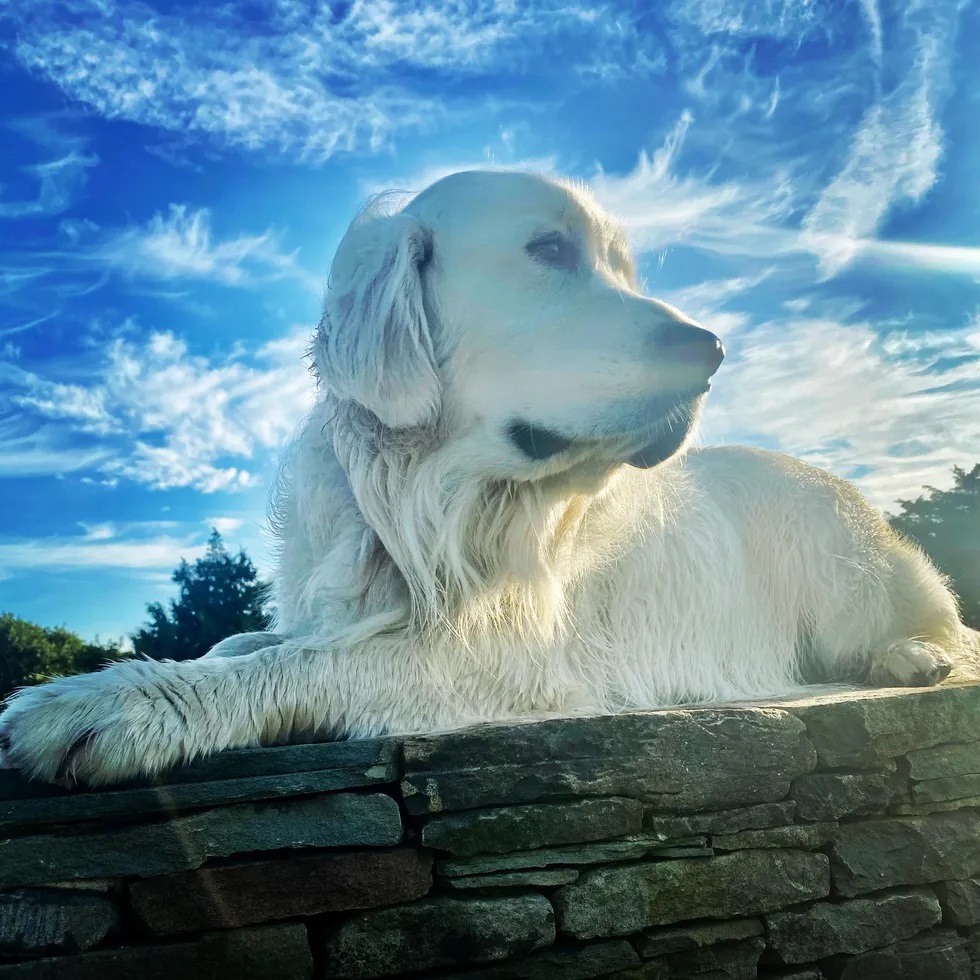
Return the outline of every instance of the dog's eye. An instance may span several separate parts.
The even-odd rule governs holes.
[[[550,233],[534,239],[526,245],[526,251],[531,258],[550,267],[568,270],[573,270],[577,268],[579,261],[578,249],[570,240],[558,233]]]

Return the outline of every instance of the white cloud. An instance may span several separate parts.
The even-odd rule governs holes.
[[[916,334],[894,333],[882,338],[871,323],[847,323],[813,317],[768,321],[738,337],[720,374],[706,414],[705,441],[762,441],[847,477],[851,475],[873,502],[886,508],[924,484],[948,485],[952,466],[972,463],[980,445],[980,331],[976,320],[940,331]]]
[[[146,226],[119,230],[93,250],[93,258],[134,277],[165,280],[186,278],[212,281],[230,286],[255,285],[281,278],[298,279],[315,291],[323,287],[320,280],[301,269],[294,254],[282,254],[277,236],[271,229],[257,235],[242,234],[223,239],[213,233],[211,212],[206,208],[193,210],[184,205],[171,204],[167,214],[157,213]]]
[[[12,219],[57,214],[67,209],[86,180],[86,170],[98,164],[98,157],[91,154],[83,154],[72,150],[63,156],[40,163],[25,166],[21,169],[36,185],[35,197],[10,200],[4,200],[4,187],[0,184],[0,218]]]
[[[209,528],[213,528],[223,536],[231,535],[243,525],[243,519],[225,516],[207,518],[203,523]]]
[[[397,130],[424,128],[442,115],[444,99],[431,97],[425,84],[412,85],[418,71],[461,74],[520,67],[543,53],[557,34],[593,33],[596,11],[553,0],[518,5],[509,0],[454,0],[421,6],[399,0],[356,0],[345,7],[277,0],[248,12],[232,7],[196,6],[190,16],[178,5],[152,10],[136,0],[37,0],[19,5],[14,53],[25,67],[50,79],[68,94],[109,118],[124,119],[174,132],[203,134],[237,148],[278,150],[304,159],[323,160],[339,151],[382,147]]]
[[[264,471],[312,404],[313,384],[302,358],[312,331],[298,327],[288,335],[262,346],[248,362],[241,355],[212,360],[189,352],[185,342],[170,332],[156,332],[139,341],[118,337],[108,347],[98,372],[88,384],[63,385],[18,369],[9,370],[8,377],[19,390],[8,396],[13,404],[34,417],[62,421],[61,442],[69,444],[73,434],[99,438],[94,449],[84,454],[76,469],[87,463],[109,479],[127,478],[158,489],[189,486],[204,492],[245,489],[257,483],[256,468]],[[16,457],[25,448],[0,439],[0,449]],[[50,451],[43,461],[58,466],[58,452]]]

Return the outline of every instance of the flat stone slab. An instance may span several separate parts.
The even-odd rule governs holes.
[[[728,943],[763,935],[764,929],[762,921],[756,917],[719,922],[704,922],[664,929],[648,930],[635,940],[637,952],[645,959],[673,953],[698,949],[720,943]]]
[[[187,933],[340,911],[359,910],[411,901],[427,894],[432,884],[431,856],[412,849],[357,851],[244,862],[152,878],[133,883],[129,888],[129,901],[136,919],[147,932],[159,935]]]
[[[777,910],[798,903],[828,896],[830,888],[828,861],[822,853],[774,849],[770,850],[742,850],[702,860],[656,861],[591,870],[582,874],[579,880],[560,889],[552,896],[561,931],[581,939],[630,934],[650,927],[701,918],[725,919]]]
[[[913,804],[949,801],[960,801],[980,796],[980,774],[970,774],[926,780],[915,783],[911,789],[911,799]]]
[[[323,951],[327,976],[341,980],[352,980],[484,963],[527,955],[555,941],[554,913],[547,899],[539,894],[503,898],[489,897],[472,898],[440,897],[366,913],[348,920],[326,939]]]
[[[716,851],[729,851],[750,848],[782,848],[817,849],[833,839],[839,827],[835,821],[804,825],[795,825],[754,830],[748,830],[726,835],[712,835],[711,846]]]
[[[929,748],[914,750],[908,753],[909,775],[914,780],[924,780],[958,776],[980,774],[980,741],[974,741],[966,744],[939,745]]]
[[[95,951],[77,956],[62,956],[0,966],[0,980],[144,980],[214,980],[226,977],[236,980],[309,980],[313,974],[313,965],[305,925],[291,923],[209,934],[192,943],[130,947]]]
[[[640,966],[640,960],[631,945],[625,940],[611,940],[577,947],[557,946],[530,955],[518,961],[446,975],[440,974],[440,980],[590,980],[597,977],[605,977]]]
[[[47,888],[43,889],[27,889],[0,893],[0,955],[36,955],[48,953],[75,953],[88,950],[96,946],[118,927],[119,911],[115,903],[101,894],[61,889]]]
[[[687,952],[680,952],[663,956],[645,963],[641,975],[646,980],[756,980],[758,973],[758,964],[765,945],[763,937],[756,937],[738,942],[713,945]]]
[[[944,744],[974,742],[980,727],[980,700],[975,686],[914,689],[859,690],[792,701],[777,702],[780,707],[794,714],[805,723],[809,740],[816,749],[819,769],[843,768],[877,769],[887,761],[913,751]]]
[[[604,798],[561,803],[527,805],[468,811],[436,817],[426,823],[422,832],[422,844],[460,857],[525,850],[547,846],[606,840],[637,833],[642,829],[643,805],[632,799]]]
[[[449,889],[470,891],[503,888],[547,888],[556,887],[570,883],[579,877],[579,871],[572,868],[550,868],[541,870],[521,871],[447,878],[444,883]]]
[[[852,896],[901,885],[925,884],[980,875],[980,811],[965,810],[956,812],[932,814],[928,816],[873,819],[841,825],[830,852],[834,889],[839,895]]]
[[[856,954],[887,946],[913,936],[938,923],[941,918],[940,904],[931,890],[920,889],[903,893],[890,892],[863,899],[854,899],[842,902],[816,902],[803,909],[777,912],[767,915],[768,945],[786,964],[804,964],[839,954]]]
[[[705,838],[690,838],[683,842],[690,846],[678,848],[679,840],[666,844],[658,839],[638,836],[626,840],[582,845],[538,849],[495,856],[483,856],[465,859],[437,861],[436,868],[437,874],[448,877],[560,866],[588,865],[633,860],[648,856],[678,856],[678,850],[690,857],[692,851],[702,851],[709,856],[712,852],[705,847]]]
[[[161,779],[134,781],[110,789],[97,791],[65,790],[25,779],[16,770],[0,769],[0,827],[8,832],[20,828],[35,830],[46,824],[102,820],[129,820],[135,817],[171,816],[178,811],[231,803],[302,795],[398,782],[398,743],[391,739],[368,740],[231,750],[171,771]]]
[[[651,808],[646,808],[643,831],[650,835],[667,839],[703,834],[730,834],[749,829],[764,829],[793,823],[795,808],[794,801],[781,801],[740,808],[680,816],[661,813]]]
[[[70,836],[44,835],[0,839],[0,889],[76,878],[143,877],[195,869],[211,858],[288,848],[333,848],[345,846],[394,846],[402,839],[401,813],[395,800],[383,794],[338,793],[312,799],[255,804],[240,804],[173,819],[109,831]]]
[[[814,767],[815,755],[802,723],[790,713],[771,707],[678,709],[586,718],[557,719],[518,725],[494,725],[407,740],[404,747],[405,773],[401,788],[411,813],[436,813],[496,805],[543,801],[557,797],[624,796],[660,806],[673,814],[727,808],[780,800],[787,795],[791,781]]]

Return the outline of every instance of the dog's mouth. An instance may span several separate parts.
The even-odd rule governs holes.
[[[682,447],[693,427],[702,396],[710,389],[710,380],[702,388],[685,392],[677,396],[675,403],[664,415],[652,433],[646,434],[650,441],[645,441],[641,448],[626,457],[626,463],[634,467],[648,469],[656,466],[675,455]]]
[[[702,397],[710,389],[710,380],[700,386],[678,392],[644,407],[643,417],[657,419],[636,429],[629,435],[611,433],[605,437],[574,438],[524,419],[516,419],[508,426],[507,433],[511,441],[525,457],[535,462],[544,462],[578,449],[590,449],[615,460],[639,468],[651,468],[669,459],[681,449],[694,424]]]

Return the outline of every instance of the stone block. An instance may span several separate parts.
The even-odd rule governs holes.
[[[581,939],[636,933],[649,927],[700,918],[729,918],[772,911],[805,901],[822,898],[829,894],[828,861],[824,854],[792,850],[742,850],[702,860],[660,861],[591,870],[582,874],[579,880],[560,889],[552,896],[561,931]]]
[[[26,889],[0,893],[0,955],[38,955],[46,953],[78,953],[95,947],[118,926],[119,912],[115,902],[100,894],[50,888]]]
[[[942,906],[944,923],[955,926],[972,926],[980,924],[980,880],[974,879],[942,882],[936,886],[936,893]]]
[[[537,894],[502,898],[471,898],[439,897],[365,913],[345,922],[325,940],[323,951],[327,976],[341,980],[356,980],[484,963],[527,955],[555,941],[554,913],[546,897]]]
[[[774,707],[679,709],[588,718],[557,719],[518,725],[490,725],[464,731],[409,739],[404,746],[405,775],[402,788],[410,813],[429,813],[584,796],[627,796],[680,814],[783,800],[793,779],[813,769],[815,757],[800,720]]]
[[[172,816],[179,811],[231,803],[305,795],[398,781],[398,743],[392,739],[365,740],[233,750],[180,767],[155,780],[140,780],[103,790],[66,790],[25,779],[17,771],[0,769],[0,828],[7,830],[38,829],[47,824],[131,819],[135,817]]]
[[[730,943],[762,935],[764,928],[762,921],[756,918],[747,918],[718,922],[698,922],[672,928],[648,930],[633,941],[638,953],[644,958],[652,958],[674,953],[698,949],[722,943]]]
[[[0,966],[0,980],[148,980],[213,980],[226,977],[244,980],[311,980],[313,967],[306,929],[302,924],[291,923],[209,934],[194,942],[165,945],[138,946],[94,951],[76,956],[62,956]]]
[[[401,903],[425,896],[431,886],[431,856],[412,850],[355,851],[228,864],[134,882],[129,889],[129,901],[136,919],[147,932],[163,935],[232,927],[328,912],[358,910]]]
[[[809,740],[817,751],[819,769],[845,768],[878,769],[883,763],[916,750],[944,744],[968,741],[980,730],[980,697],[975,686],[915,689],[897,689],[852,691],[823,695],[791,702],[780,702],[780,707],[794,714],[805,723]]]
[[[829,980],[971,980],[971,966],[964,939],[951,930],[937,930],[887,947],[848,957],[832,959],[824,963],[823,968]]]
[[[980,740],[958,744],[937,745],[930,748],[914,750],[907,754],[910,778],[914,780],[923,780],[980,774]]]
[[[825,821],[863,814],[884,814],[892,800],[902,792],[902,784],[894,767],[877,771],[865,772],[813,773],[804,775],[795,781],[791,791],[796,803],[796,813],[799,818],[810,821]]]
[[[980,875],[980,811],[968,810],[917,817],[902,817],[875,819],[842,825],[831,847],[831,866],[834,889],[839,895],[852,896],[902,885],[924,884],[948,880],[959,880]]]
[[[658,812],[648,808],[644,818],[644,832],[652,836],[668,839],[704,834],[730,834],[749,829],[764,829],[793,823],[795,808],[794,801],[783,801],[733,809],[694,814],[678,815]]]
[[[508,872],[448,878],[444,880],[445,886],[452,890],[481,890],[503,888],[542,888],[557,887],[576,881],[580,874],[577,869],[560,867],[538,870]]]
[[[258,804],[240,804],[173,819],[104,832],[69,835],[43,835],[0,839],[0,889],[71,878],[140,877],[194,869],[209,859],[239,854],[300,847],[389,846],[399,843],[403,834],[398,804],[387,795],[340,793],[311,799]]]
[[[632,799],[608,798],[549,804],[526,805],[466,811],[433,818],[423,826],[422,839],[424,845],[461,857],[517,851],[548,846],[605,840],[637,833],[641,830],[643,811],[642,804]]]
[[[483,856],[465,859],[437,861],[436,868],[437,874],[449,877],[558,866],[589,865],[634,860],[647,856],[675,855],[678,850],[703,852],[710,856],[711,851],[705,847],[705,837],[665,843],[657,838],[638,836],[624,840],[584,845],[537,849],[495,856]],[[677,845],[682,843],[687,845],[681,849]]]
[[[613,940],[578,946],[557,946],[534,953],[517,961],[512,961],[489,967],[479,968],[449,975],[440,975],[440,980],[588,980],[599,977],[607,977],[613,973],[638,966],[641,961],[632,947],[626,940]]]
[[[803,825],[796,825],[756,830],[749,830],[727,835],[714,835],[711,839],[711,845],[715,851],[728,851],[749,848],[784,848],[817,849],[833,839],[838,829],[837,822],[828,822]]]
[[[931,891],[922,889],[901,893],[893,892],[840,902],[816,902],[802,909],[776,912],[766,917],[768,932],[768,945],[783,963],[804,964],[839,954],[855,954],[890,945],[913,936],[938,923],[941,917],[939,902]]]

